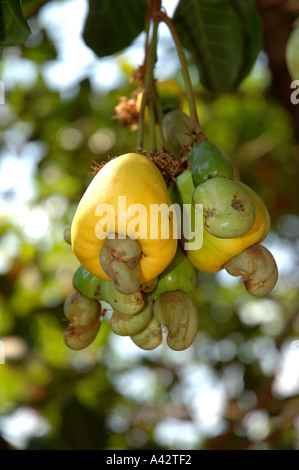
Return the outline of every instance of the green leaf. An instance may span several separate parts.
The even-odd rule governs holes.
[[[243,47],[242,28],[239,20],[234,10],[230,5],[228,0],[181,0],[175,12],[173,20],[183,46],[190,52],[199,70],[201,83],[210,90],[215,92],[222,93],[233,89],[239,73],[242,63]]]
[[[27,38],[31,32],[31,31],[23,15],[19,0],[0,0],[0,45],[5,46],[11,46],[18,45],[24,42]]]
[[[83,38],[85,42],[99,57],[108,56],[118,52],[122,50],[130,44],[144,29],[147,7],[147,0],[89,0],[89,9],[83,33]]]
[[[260,52],[262,45],[262,27],[261,20],[255,8],[254,0],[228,0],[240,20],[240,25],[242,29],[243,41],[243,62],[236,80],[235,85],[236,86],[247,76],[253,66],[259,52]]]

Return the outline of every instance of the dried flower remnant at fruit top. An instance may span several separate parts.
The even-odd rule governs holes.
[[[181,159],[177,159],[173,158],[172,154],[168,152],[163,146],[158,153],[150,153],[146,151],[139,151],[140,154],[148,157],[155,165],[160,172],[165,182],[166,186],[174,185],[176,181],[176,177],[180,174],[186,169],[190,167],[189,161],[187,157]],[[107,163],[116,158],[118,156],[108,157],[108,158],[100,163],[94,162],[94,166],[91,166],[92,171],[90,174],[96,175]]]
[[[131,130],[133,131],[137,130],[138,126],[139,111],[137,108],[136,96],[133,94],[132,98],[128,98],[124,96],[119,97],[119,104],[114,108],[116,113],[112,118],[118,121],[121,125],[126,126],[131,125]]]

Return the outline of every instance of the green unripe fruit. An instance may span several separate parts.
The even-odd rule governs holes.
[[[161,344],[162,340],[162,332],[161,325],[155,316],[153,316],[146,328],[142,331],[136,335],[131,336],[132,341],[138,346],[142,349],[147,350],[152,350],[156,348]]]
[[[189,297],[181,291],[174,292],[168,292],[161,295],[154,303],[154,315],[160,323],[166,327],[168,331],[167,338],[167,343],[170,348],[177,351],[181,351],[186,349],[193,343],[198,331],[198,312],[195,306]]]
[[[211,178],[219,176],[231,179],[233,179],[233,170],[228,161],[226,161],[219,149],[214,144],[209,141],[204,141],[195,145],[192,149],[189,155],[194,186],[196,187]]]
[[[81,265],[80,265],[74,274],[72,279],[73,287],[83,295],[91,299],[102,300],[101,292],[100,292],[102,280],[98,278],[90,273]]]
[[[164,145],[167,151],[172,152],[175,158],[179,158],[184,151],[184,147],[192,144],[196,138],[196,133],[201,129],[193,129],[192,121],[188,115],[183,112],[179,110],[172,110],[165,115],[163,119],[162,130],[163,135]]]
[[[114,286],[112,282],[106,281],[102,281],[101,287],[101,291],[102,299],[109,304],[115,310],[119,313],[126,315],[133,315],[139,313],[142,309],[144,305],[144,300],[145,296],[141,291],[137,291],[135,294],[127,295],[123,294],[117,290]]]
[[[139,333],[145,329],[152,317],[153,313],[153,300],[147,297],[145,304],[142,310],[138,313],[134,315],[127,315],[121,314],[116,311],[114,311],[112,316],[110,320],[110,325],[113,332],[118,335],[123,336],[130,336],[135,335]]]
[[[246,191],[235,181],[221,177],[216,177],[208,180],[198,186],[194,191],[192,200],[193,204],[203,204],[203,214],[205,218],[205,229],[212,235],[219,238],[231,238],[238,237],[248,232],[254,223],[256,213],[254,205]]]
[[[159,276],[157,287],[151,292],[150,296],[155,300],[162,294],[166,292],[173,291],[181,290],[185,293],[191,292],[195,288],[196,284],[196,273],[195,269],[192,264],[188,258],[184,253],[179,246],[175,256],[169,265]]]

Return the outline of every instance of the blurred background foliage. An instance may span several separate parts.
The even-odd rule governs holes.
[[[275,32],[283,37],[278,23],[269,29],[269,13],[282,21],[295,9],[285,9],[285,5],[297,2],[258,2],[264,25],[265,46],[250,74],[235,92],[216,95],[199,85],[194,63],[189,63],[201,125],[209,138],[227,154],[238,178],[255,189],[267,204],[272,220],[272,229],[265,243],[275,256],[280,273],[279,282],[271,294],[261,299],[251,297],[238,280],[221,272],[215,275],[199,273],[196,300],[199,312],[200,327],[195,343],[185,352],[175,352],[162,345],[152,352],[141,351],[130,340],[111,333],[108,320],[104,320],[97,338],[87,349],[77,352],[69,350],[63,343],[63,333],[66,325],[63,313],[63,301],[73,291],[72,276],[79,263],[62,237],[64,227],[71,221],[77,204],[90,181],[93,163],[136,149],[136,133],[113,118],[120,96],[130,97],[136,85],[128,79],[135,66],[133,51],[144,42],[137,41],[132,49],[109,59],[109,65],[92,55],[87,64],[81,65],[75,43],[71,62],[67,62],[62,47],[64,39],[61,24],[74,29],[83,22],[86,6],[83,0],[60,2],[24,1],[32,34],[22,46],[3,48],[0,66],[1,79],[5,85],[5,104],[0,104],[0,181],[1,185],[0,272],[0,339],[5,361],[0,367],[0,449],[299,449],[299,189],[299,158],[298,107],[290,102],[291,77],[283,90],[272,85],[287,73],[284,60],[277,61],[283,53],[276,51],[277,60],[273,68],[273,52],[265,40]],[[161,48],[156,71],[159,80],[171,79],[182,86],[182,79],[173,44],[168,36],[161,33]],[[77,73],[67,79],[63,73],[77,64]],[[117,71],[117,79],[113,80],[109,70]],[[168,71],[163,64],[166,56],[169,63]]]

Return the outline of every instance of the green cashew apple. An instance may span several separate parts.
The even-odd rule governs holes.
[[[256,215],[255,206],[246,190],[239,185],[238,182],[222,177],[214,177],[197,186],[193,194],[192,200],[193,204],[203,204],[203,215],[205,219],[205,229],[212,235],[216,237],[225,239],[238,237],[243,235],[250,230],[255,220]]]
[[[192,264],[188,258],[184,253],[179,246],[175,256],[167,268],[160,274],[156,288],[149,295],[155,300],[162,294],[166,292],[181,290],[182,292],[187,293],[191,292],[195,288],[196,284],[196,273],[195,269]]]
[[[229,179],[233,179],[233,170],[230,164],[223,156],[219,149],[214,144],[207,140],[194,145],[189,155],[189,158],[191,166],[192,176],[194,186],[196,187],[211,178],[219,176],[224,177]]]
[[[73,287],[83,295],[91,299],[102,300],[102,296],[100,291],[101,289],[101,284],[103,281],[90,273],[81,265],[80,265],[74,274],[72,279]]]
[[[195,129],[191,119],[187,114],[179,110],[173,110],[167,113],[166,113],[163,119],[162,129],[164,145],[167,151],[173,153],[174,158],[179,158],[184,151],[184,147],[191,145],[197,138],[196,133],[201,131],[199,127]]]

